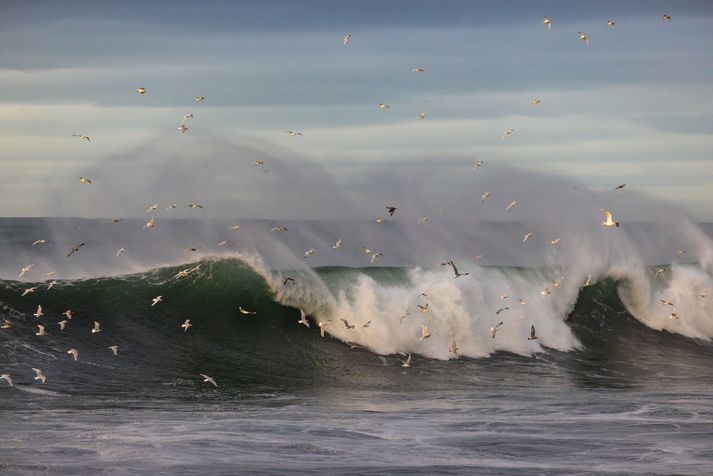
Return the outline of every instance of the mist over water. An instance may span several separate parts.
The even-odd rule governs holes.
[[[77,177],[58,177],[49,196],[57,216],[84,216],[102,219],[4,220],[0,268],[3,278],[14,279],[22,266],[34,265],[22,279],[37,283],[48,270],[61,279],[116,276],[183,264],[237,258],[263,277],[277,302],[307,311],[314,324],[322,322],[329,334],[345,342],[358,344],[380,354],[415,353],[439,359],[453,358],[448,345],[455,340],[461,356],[484,357],[500,349],[528,356],[548,348],[566,351],[582,346],[566,322],[585,284],[609,278],[617,279],[619,294],[629,313],[647,326],[700,339],[713,338],[713,308],[707,295],[713,288],[713,246],[709,237],[679,210],[627,189],[606,191],[594,192],[572,179],[500,166],[487,160],[479,168],[466,158],[349,164],[337,176],[317,163],[284,150],[193,134],[163,136],[127,154],[107,157],[100,164],[77,171]],[[600,207],[611,210],[621,227],[603,228]],[[466,276],[454,278],[450,267],[441,264],[452,259]],[[67,251],[78,242],[87,244],[69,259]],[[431,338],[421,341],[421,324],[429,326]],[[496,338],[491,337],[489,328],[503,321]],[[537,328],[538,340],[527,340],[532,324]],[[36,239],[48,239],[47,246],[30,246]],[[92,185],[78,183],[79,175],[91,178]],[[141,228],[154,215],[155,228]],[[383,253],[374,259],[362,247]],[[660,298],[672,302],[674,307],[660,304]],[[190,203],[202,204],[203,209],[186,207]],[[347,330],[341,318],[356,326]],[[392,218],[387,206],[398,207]],[[119,248],[127,249],[120,257],[114,256]],[[416,306],[428,304],[427,314]],[[156,202],[157,210],[143,213]],[[288,231],[269,231],[283,225]],[[289,275],[295,283],[282,284]],[[332,247],[341,238],[341,248]]]

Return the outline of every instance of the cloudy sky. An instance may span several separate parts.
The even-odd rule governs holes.
[[[316,160],[335,176],[359,166],[376,166],[393,161],[462,161],[466,172],[475,160],[571,176],[597,190],[620,185],[681,205],[699,220],[713,220],[713,2],[707,1],[438,1],[201,1],[44,2],[3,0],[0,9],[0,216],[39,216],[59,214],[45,194],[57,181],[72,180],[117,155],[129,154],[149,143],[184,140],[175,129],[184,113],[194,113],[188,135],[214,136],[279,151],[285,159]],[[77,133],[90,135],[91,144],[71,137]],[[551,32],[541,23],[544,14],[552,18]],[[588,34],[590,46],[578,40],[577,31]],[[305,136],[293,138],[285,130],[300,130]],[[353,37],[346,47],[341,38],[349,32]],[[143,97],[134,91],[141,85],[148,90]],[[410,72],[419,65],[426,70],[421,75]],[[389,103],[391,109],[379,110],[379,102]],[[506,129],[515,129],[513,136],[501,137]],[[192,98],[199,95],[207,98],[199,105]],[[664,12],[672,16],[670,23],[662,20]]]

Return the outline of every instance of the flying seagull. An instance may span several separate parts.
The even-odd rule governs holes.
[[[284,131],[287,133],[292,137],[301,136],[303,135],[303,133],[295,131],[290,130],[288,131]]]
[[[37,336],[42,336],[46,335],[45,332],[45,326],[41,325],[37,325],[38,329],[38,332],[34,334]]]
[[[451,341],[449,349],[450,353],[454,355],[456,357],[458,357],[458,350],[455,339]]]
[[[58,322],[59,328],[60,326],[60,331],[64,330],[68,322],[66,319]]]
[[[422,324],[421,329],[422,327],[422,332],[419,341],[422,341],[431,337],[431,335],[427,326],[428,325]]]
[[[504,323],[505,322],[501,321],[499,323],[490,328],[491,335],[493,339],[497,336],[496,335],[497,332]]]
[[[43,383],[45,383],[46,379],[46,377],[43,373],[41,369],[37,368],[32,368],[32,369],[36,374],[36,378],[35,376],[34,380],[39,380]]]
[[[201,102],[205,100],[205,97],[203,96],[195,96],[194,99],[196,102]]]
[[[90,137],[82,134],[75,134],[71,135],[74,137],[78,137],[81,140],[86,140],[87,142],[91,142],[91,141]]]
[[[542,23],[547,26],[548,32],[551,28],[551,20],[546,16],[544,17],[543,18]]]
[[[534,325],[531,325],[530,334],[530,335],[528,338],[528,340],[537,340],[536,331]]]
[[[411,363],[412,357],[410,353],[407,356],[406,360],[401,360],[402,366],[402,367],[406,368],[410,368],[411,367]]]
[[[155,227],[155,220],[154,216],[151,216],[150,220],[142,227],[144,229],[151,228]]]
[[[67,255],[67,257],[69,257],[75,253],[78,252],[81,247],[85,245],[85,243],[79,243],[72,248]]]
[[[67,353],[71,355],[74,361],[77,361],[79,353],[77,349],[73,348],[67,351]]]
[[[201,374],[203,373],[199,374],[204,378],[203,383],[210,383],[217,387],[218,385],[215,380],[211,377],[205,374]]]
[[[119,347],[116,345],[112,345],[114,346],[109,346],[108,349],[109,350],[116,356],[118,353]]]
[[[355,327],[354,325],[350,324],[349,323],[346,319],[340,319],[343,323],[346,329],[349,330],[354,329]]]
[[[663,14],[662,17],[663,20],[665,21],[669,21],[671,20],[671,16],[667,14]]]
[[[454,275],[454,278],[457,278],[461,276],[466,276],[470,274],[468,273],[460,273],[457,268],[453,261],[451,260],[446,263],[446,265],[450,265],[452,267]]]
[[[136,89],[136,92],[142,95],[144,95],[146,91],[147,90],[143,87],[140,87]]]
[[[604,215],[606,219],[606,220],[602,222],[602,226],[609,228],[612,227],[619,227],[621,223],[613,221],[612,213],[609,211],[605,209],[600,209],[601,211]]]
[[[44,315],[43,312],[42,307],[43,306],[39,305],[38,306],[36,313],[32,315],[36,318],[39,318]]]
[[[239,311],[241,314],[248,315],[254,315],[258,313],[255,311],[250,311],[246,310],[240,306],[239,307]]]
[[[158,295],[158,296],[152,299],[152,303],[150,307],[153,307],[159,303],[163,301],[162,296],[163,295]]]
[[[18,276],[19,279],[33,267],[33,264],[29,264],[31,265],[22,268]]]
[[[36,287],[31,287],[26,289],[25,289],[22,294],[22,296],[24,296],[30,293],[34,293],[36,291]]]
[[[351,34],[346,34],[343,38],[343,45],[345,45],[346,46],[349,42],[352,36]]]
[[[190,319],[186,319],[182,325],[181,326],[184,330],[184,332],[188,331],[189,328],[192,327],[192,324],[190,324]]]
[[[309,328],[310,326],[309,322],[307,319],[306,315],[302,309],[300,309],[300,318],[298,321],[299,324],[302,324]]]
[[[517,205],[517,200],[513,200],[505,209],[506,211],[516,207]]]
[[[0,380],[4,380],[10,385],[8,386],[13,386],[12,378],[11,378],[10,374],[6,374],[6,373],[0,375]]]
[[[412,69],[413,74],[414,73],[422,73],[424,72],[424,68],[422,67],[416,67]]]
[[[388,109],[391,107],[387,104],[383,103],[379,103],[378,106],[381,109]]]
[[[393,216],[397,209],[397,207],[391,206],[387,206],[386,208],[389,214],[389,216]]]
[[[615,22],[611,19],[607,21],[607,26],[611,28],[615,27]]]
[[[578,32],[579,39],[584,42],[586,46],[589,46],[589,41],[587,35],[581,32]]]
[[[92,330],[91,328],[91,333],[93,334],[97,333],[102,332],[102,329],[100,328],[100,324],[98,321],[94,321],[94,324]]]

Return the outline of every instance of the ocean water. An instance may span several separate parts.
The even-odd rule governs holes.
[[[417,226],[386,223],[375,241],[372,224],[333,221],[286,222],[287,233],[269,232],[279,222],[243,220],[239,231],[228,230],[233,221],[166,220],[145,231],[140,220],[4,219],[0,221],[0,317],[12,326],[0,331],[0,372],[12,375],[13,387],[0,381],[0,474],[707,474],[713,459],[713,305],[709,229],[692,226],[685,238],[646,224],[584,233],[591,241],[566,235],[559,246],[548,244],[554,235],[538,229],[525,245],[520,240],[531,224],[486,222],[463,231],[464,241],[479,244],[466,250],[451,243],[439,250],[431,236],[423,243],[401,240]],[[456,279],[442,261],[452,258],[467,275]],[[63,332],[57,326],[67,308],[75,313]],[[385,252],[373,264],[362,245]],[[43,369],[47,383],[35,382],[32,367]],[[217,387],[202,382],[201,372],[216,378]],[[87,244],[70,258],[67,251],[80,241]],[[301,308],[307,314],[310,328],[298,323]],[[529,247],[529,253],[511,253],[514,245]],[[76,363],[66,352],[72,347],[80,352]],[[36,336],[37,324],[44,324],[47,336]],[[401,366],[406,354],[412,354],[412,367]],[[187,318],[194,325],[185,333],[180,326]],[[100,322],[102,332],[91,334],[94,321]],[[420,340],[424,323],[432,337]],[[489,328],[503,321],[494,339]],[[152,299],[160,294],[164,301],[151,308]],[[539,338],[527,340],[532,325]],[[304,259],[303,253],[314,246],[315,254]],[[479,262],[466,254],[484,253]],[[342,249],[330,248],[342,236]],[[33,264],[20,279],[20,268]],[[33,317],[40,304],[45,315]],[[50,243],[31,246],[37,238]],[[118,345],[116,357],[107,347]],[[448,349],[455,340],[457,355]]]

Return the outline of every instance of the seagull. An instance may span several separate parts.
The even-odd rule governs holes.
[[[180,327],[184,329],[184,332],[188,331],[189,328],[192,327],[192,324],[190,324],[190,319],[186,319],[182,325]]]
[[[500,297],[501,300],[507,299],[509,297],[507,293],[503,294]]]
[[[353,329],[356,327],[353,325],[349,324],[349,322],[345,319],[340,319],[343,323],[346,329],[349,330]]]
[[[665,269],[663,268],[657,268],[655,272],[655,276],[653,277],[657,277],[661,274],[665,272]]]
[[[387,104],[383,103],[379,103],[378,106],[381,109],[387,109],[391,107]]]
[[[542,23],[547,26],[548,32],[551,28],[551,20],[546,16],[544,17],[543,18]]]
[[[30,270],[33,266],[33,264],[29,264],[31,265],[22,268],[18,276],[18,278],[20,278],[25,274],[30,271]]]
[[[222,247],[226,246],[228,242],[227,240],[224,240],[220,242],[217,245],[217,246]]]
[[[48,283],[47,290],[48,290],[52,289],[55,285],[59,284],[59,281],[55,280],[53,280]]]
[[[173,202],[175,203],[172,203],[164,210],[168,211],[172,209],[174,209],[178,207],[177,203]]]
[[[147,90],[143,87],[140,87],[136,89],[136,92],[142,95],[144,95],[146,91]]]
[[[410,368],[411,367],[411,363],[412,357],[410,353],[407,356],[406,360],[401,360],[402,366],[402,367],[406,368]]]
[[[665,21],[669,21],[671,20],[671,16],[667,14],[663,14],[662,17],[663,20]]]
[[[40,306],[39,304],[37,310],[35,314],[33,314],[34,317],[39,318],[44,315],[43,312],[41,304]]]
[[[370,320],[368,320],[368,321],[360,326],[363,328],[368,328],[370,325],[372,321]]]
[[[490,196],[490,192],[484,192],[481,196],[481,202],[484,204],[486,204],[487,201]]]
[[[108,347],[108,350],[112,351],[112,353],[116,356],[118,353],[119,348],[117,345],[113,345]]]
[[[615,188],[615,192],[617,190],[622,190],[626,186],[625,182],[624,184],[619,185]]]
[[[422,334],[419,340],[420,341],[422,341],[431,337],[431,335],[427,326],[428,325],[422,324],[421,326],[422,330]]]
[[[517,206],[517,202],[518,201],[514,200],[505,208],[506,211],[511,209]]]
[[[48,272],[42,274],[45,276],[50,277],[54,275],[54,272],[52,271]]]
[[[400,316],[400,317],[399,323],[403,323],[401,322],[406,318],[410,316],[410,314],[407,310],[405,313]]]
[[[496,337],[496,334],[499,329],[504,323],[505,322],[501,321],[499,323],[494,326],[490,328],[491,335],[493,339]]]
[[[424,306],[417,304],[417,306],[420,310],[421,313],[424,314],[429,312],[429,303],[426,303],[425,306]]]
[[[177,128],[181,135],[183,135],[188,131],[188,127],[184,124],[180,124]]]
[[[205,374],[201,374],[203,373],[199,374],[204,378],[203,383],[210,383],[217,387],[218,385],[215,380],[211,377]]]
[[[449,350],[451,354],[452,354],[456,357],[458,357],[458,350],[455,339],[454,341],[453,339],[450,344]]]
[[[192,113],[187,113],[189,114],[185,114],[182,119],[182,124],[185,121],[194,117]]]
[[[411,71],[414,73],[422,73],[424,72],[424,68],[422,67],[416,67]]]
[[[82,134],[75,134],[71,135],[74,137],[78,137],[81,140],[86,140],[87,142],[91,142],[91,141],[90,137]]]
[[[536,331],[534,325],[531,325],[530,334],[530,335],[528,338],[528,340],[537,340]]]
[[[521,298],[518,298],[519,303],[522,305],[526,305],[527,301]]]
[[[92,181],[90,179],[82,177],[79,178],[80,183],[85,183],[92,184]]]
[[[339,249],[341,246],[342,240],[340,237],[332,246],[333,249]]]
[[[457,268],[453,261],[452,260],[445,263],[452,267],[454,274],[454,278],[457,278],[461,276],[466,276],[470,274],[468,273],[460,273]]]
[[[561,277],[560,279],[552,281],[553,287],[558,288],[559,288],[561,284],[561,280],[564,279]]]
[[[419,112],[417,116],[419,120],[421,120],[425,119],[426,115],[426,113],[424,112]]]
[[[591,284],[592,275],[590,274],[589,274],[586,281],[583,284],[584,287],[590,286]]]
[[[346,34],[343,38],[343,45],[345,45],[346,46],[349,42],[352,36],[351,34]]]
[[[585,44],[587,47],[589,45],[589,41],[587,35],[581,32],[578,32],[579,37],[580,41],[581,39]]]
[[[68,310],[63,313],[62,314],[68,318],[70,321],[73,317],[73,313],[71,309],[69,310]]]
[[[386,208],[389,214],[389,216],[393,216],[397,209],[397,207],[392,206],[388,206],[384,208]]]
[[[102,331],[100,327],[100,323],[98,321],[94,321],[94,325],[90,332],[93,334],[98,333]]]
[[[74,361],[77,361],[79,353],[77,349],[73,348],[69,350],[68,349],[67,353],[72,355]]]
[[[290,130],[288,131],[284,131],[287,133],[292,137],[300,136],[304,135],[300,132]]]
[[[497,309],[495,313],[498,315],[502,312],[511,308],[507,307],[503,307],[498,309]]]
[[[32,246],[46,244],[47,242],[46,240],[42,239],[38,240],[37,240],[32,243]]]
[[[203,96],[195,96],[194,99],[196,102],[201,102],[205,100],[205,97]]]
[[[477,261],[480,261],[481,260],[483,255],[476,255],[472,257],[474,258],[473,259]]]
[[[8,329],[12,327],[12,325],[10,321],[6,319],[5,319],[1,325],[0,324],[0,329]]]
[[[152,303],[150,307],[154,307],[157,304],[163,301],[162,296],[163,295],[158,295],[158,296],[152,299]]]
[[[607,227],[605,228],[615,227],[619,227],[621,223],[613,221],[612,214],[611,212],[605,209],[600,209],[601,211],[604,215],[606,219],[606,220],[602,222],[602,226]]]
[[[37,325],[38,329],[38,332],[34,334],[37,336],[42,336],[46,335],[45,332],[45,327],[42,325]]]
[[[659,300],[663,306],[664,305],[674,306],[675,305],[671,302],[666,300],[660,299]]]
[[[34,380],[39,380],[43,383],[45,383],[46,379],[46,377],[43,373],[41,369],[37,368],[32,368],[32,369],[36,374],[36,378],[35,376]]]
[[[523,242],[525,242],[534,235],[533,234],[532,232],[528,232],[530,233],[526,233],[523,238]]]
[[[240,305],[239,307],[239,311],[241,314],[248,315],[254,315],[258,313],[255,311],[250,311],[243,309]]]
[[[607,26],[611,28],[615,27],[615,22],[612,20],[608,20],[607,22]]]
[[[30,293],[34,293],[36,291],[36,287],[31,287],[26,289],[25,289],[22,294],[22,296],[24,296]]]
[[[672,319],[676,320],[680,318],[679,317],[678,315],[675,311],[670,314],[669,318]]]
[[[204,206],[200,204],[194,204],[192,203],[185,206],[195,209],[197,208],[204,209]]]
[[[303,258],[305,259],[311,256],[315,253],[315,249],[313,248],[310,249],[304,252],[304,254]]]
[[[383,256],[383,253],[379,252],[376,252],[371,255],[371,257],[370,261],[372,265],[378,258]]]
[[[302,309],[300,307],[300,318],[297,322],[300,324],[302,324],[309,328],[310,326],[309,322],[307,319],[306,315]]]
[[[504,138],[509,135],[511,135],[515,132],[514,129],[509,129],[505,131],[502,137]]]
[[[531,104],[536,105],[540,104],[541,102],[541,100],[539,99],[532,99],[530,102]]]
[[[540,292],[542,296],[548,295],[550,294],[550,290],[549,290],[548,286],[545,286],[543,290]]]
[[[560,243],[561,239],[559,237],[555,239],[550,241],[550,244],[554,245],[558,245]]]
[[[289,283],[291,282],[293,285],[295,282],[295,281],[293,277],[287,276],[283,281],[283,286],[285,286]]]
[[[116,256],[117,257],[124,253],[127,250],[124,248],[120,248],[116,253],[115,257]]]
[[[424,224],[428,222],[428,217],[423,216],[418,218],[418,224]]]
[[[146,209],[145,214],[149,214],[148,213],[153,211],[157,209],[159,205],[157,203]]]
[[[321,320],[318,324],[318,325],[320,329],[320,333],[321,337],[324,337],[327,325],[327,323],[322,321]]]
[[[8,374],[1,374],[0,376],[0,380],[4,380],[11,386],[13,386],[12,380],[10,375]]]
[[[682,249],[680,249],[676,251],[676,255],[679,256],[681,256],[685,254],[686,252],[686,250]]]
[[[69,257],[75,253],[78,252],[81,247],[85,245],[85,243],[79,243],[72,248],[67,255],[67,257]]]
[[[151,228],[155,227],[155,219],[153,215],[148,222],[142,227],[144,229]]]
[[[60,326],[60,331],[64,330],[66,325],[69,322],[66,320],[62,320],[58,322],[59,328]]]
[[[274,232],[282,232],[287,231],[287,227],[283,226],[279,225],[281,226],[276,226],[270,229],[272,230],[269,231]]]

